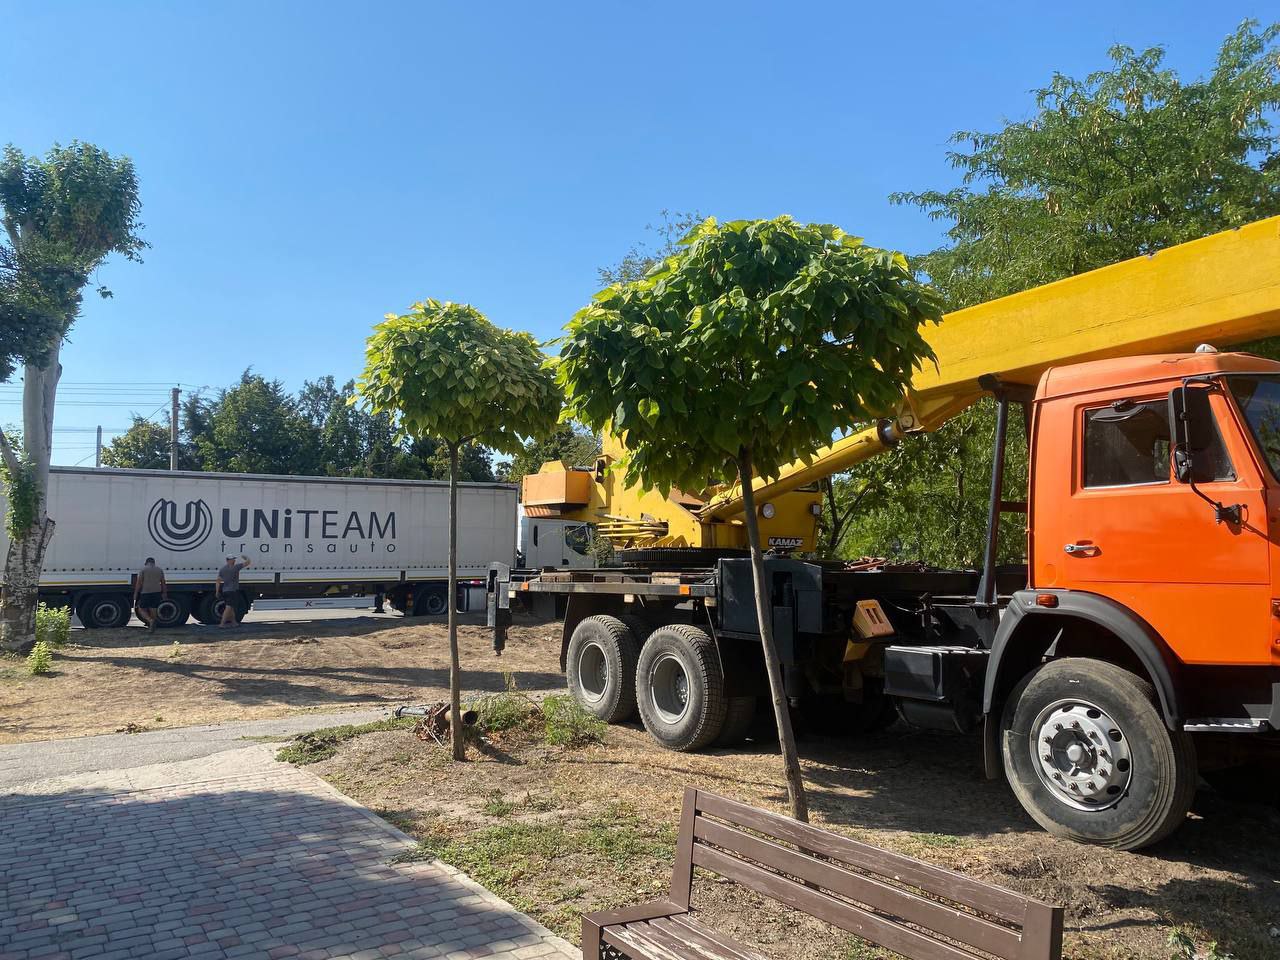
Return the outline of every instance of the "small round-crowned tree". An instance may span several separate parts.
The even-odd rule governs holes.
[[[429,299],[416,304],[404,315],[388,314],[367,341],[366,364],[352,401],[365,404],[373,413],[391,415],[405,437],[440,439],[448,448],[450,469],[448,591],[448,632],[451,664],[450,675],[452,717],[460,716],[460,678],[456,606],[457,560],[457,484],[460,448],[472,442],[507,453],[518,454],[527,438],[545,436],[555,430],[562,404],[561,395],[536,341],[529,334],[496,327],[479,311],[468,305]],[[465,759],[461,723],[450,723],[453,758]]]
[[[701,490],[736,477],[743,479],[745,518],[754,577],[757,610],[793,816],[807,820],[807,807],[770,619],[751,476],[775,476],[782,467],[829,443],[835,433],[894,409],[919,365],[933,356],[920,327],[941,317],[940,299],[914,276],[901,254],[871,247],[837,227],[780,218],[754,221],[703,221],[682,240],[678,250],[634,284],[615,284],[599,292],[567,325],[556,368],[567,399],[566,416],[621,437],[629,453],[622,466],[627,482],[651,488]]]

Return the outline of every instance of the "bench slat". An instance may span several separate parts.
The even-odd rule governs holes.
[[[650,936],[645,922],[640,921],[632,924],[608,927],[601,929],[601,936],[608,943],[625,953],[634,960],[691,960],[690,955],[681,948],[672,948]]]
[[[979,960],[979,955],[936,939],[924,933],[899,925],[872,912],[837,899],[829,895],[758,867],[699,843],[693,847],[693,863],[736,881],[773,899],[860,936],[874,943],[918,960]]]
[[[983,913],[1020,925],[1024,923],[1028,898],[901,854],[894,853],[699,790],[696,795],[698,811],[794,844],[802,849],[811,850],[856,868],[912,885],[936,895],[966,904]]]
[[[770,959],[752,949],[736,942],[724,935],[685,915],[678,918],[664,918],[650,922],[652,926],[657,927],[710,951],[720,950],[722,955],[737,960],[768,960]],[[718,955],[713,952],[712,956]]]
[[[957,940],[1007,960],[1018,960],[1021,939],[1016,932],[984,919],[840,867],[707,819],[699,817],[695,824],[695,836],[767,867],[778,869],[798,879],[812,883],[925,927],[951,939]]]

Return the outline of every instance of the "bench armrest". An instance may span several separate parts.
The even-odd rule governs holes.
[[[600,931],[604,927],[679,915],[688,913],[688,908],[664,899],[636,905],[584,915],[582,922],[582,948],[583,960],[599,960],[600,942]]]

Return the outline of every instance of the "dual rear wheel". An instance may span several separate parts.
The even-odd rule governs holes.
[[[755,696],[728,696],[722,660],[708,632],[688,624],[669,624],[652,629],[640,617],[599,615],[582,620],[573,632],[566,658],[567,685],[578,703],[594,715],[610,723],[622,723],[638,714],[646,730],[666,749],[690,752],[713,744],[725,746],[740,743],[749,735],[756,712]]]

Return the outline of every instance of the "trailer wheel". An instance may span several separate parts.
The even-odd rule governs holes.
[[[420,591],[414,602],[413,611],[413,616],[440,616],[448,613],[447,588],[436,583],[425,587]]]
[[[1156,705],[1153,686],[1126,670],[1107,662],[1082,658],[1068,658],[1048,663],[1027,676],[1013,692],[1004,711],[1002,749],[1005,771],[1016,796],[1030,815],[1050,833],[1081,842],[1130,850],[1153,844],[1174,831],[1183,822],[1193,799],[1197,778],[1195,751],[1190,734],[1168,730]]]
[[[723,729],[727,707],[724,680],[714,642],[705,631],[687,624],[672,624],[655,629],[641,651],[636,676],[636,696],[641,719],[647,731],[664,748],[679,751],[696,750],[714,741]]]
[[[608,723],[619,723],[631,718],[635,714],[636,666],[639,648],[632,629],[620,618],[607,615],[596,615],[584,619],[574,629],[566,657],[566,671],[568,687],[572,696],[584,709]]]
[[[125,626],[129,621],[132,615],[131,598],[125,594],[90,594],[77,606],[77,615],[85,628],[117,628]]]
[[[162,601],[157,611],[157,628],[171,628],[180,626],[185,624],[190,616],[191,608],[190,598],[183,594],[176,594]]]
[[[193,604],[193,614],[197,621],[205,625],[216,625],[220,622],[221,606],[221,600],[211,592],[197,596]]]

